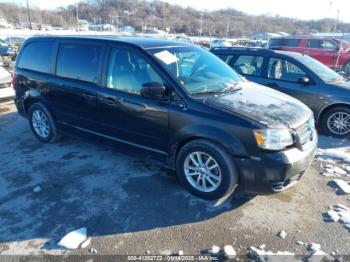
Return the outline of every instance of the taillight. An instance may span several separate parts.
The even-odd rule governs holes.
[[[15,76],[13,72],[9,73],[11,74],[11,81],[13,89],[15,89],[16,79],[15,81]]]

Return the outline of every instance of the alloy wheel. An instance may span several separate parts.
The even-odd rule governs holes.
[[[329,116],[329,117],[327,120],[327,126],[328,128],[333,134],[338,135],[345,135],[349,133],[350,133],[350,114],[349,114],[345,112],[336,112]]]
[[[197,151],[193,152],[187,156],[184,162],[184,172],[187,180],[193,187],[202,192],[211,192],[216,190],[219,186],[221,182],[222,177],[221,176],[221,171],[219,166],[215,159],[207,153]]]
[[[38,135],[43,138],[47,138],[50,134],[50,128],[49,121],[45,113],[39,110],[35,110],[32,114],[32,124],[34,129],[37,134]]]

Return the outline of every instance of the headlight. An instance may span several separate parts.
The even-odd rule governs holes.
[[[268,150],[281,150],[288,146],[292,145],[294,142],[293,138],[289,130],[287,129],[264,129],[262,130],[254,130],[254,133],[257,144],[260,148]]]

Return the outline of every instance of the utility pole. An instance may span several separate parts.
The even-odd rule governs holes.
[[[228,21],[226,31],[226,40],[227,40],[229,32],[229,28],[230,24]]]
[[[32,30],[32,25],[31,21],[30,12],[28,1],[29,0],[26,0],[27,10],[28,19],[29,23],[29,29]]]
[[[77,2],[76,7],[76,14],[77,26],[77,30],[79,33],[80,29],[79,22],[78,9],[78,5],[79,5]]]
[[[200,26],[200,38],[202,36],[203,28],[203,13],[201,13],[200,17],[201,15]]]
[[[337,26],[339,22],[340,10],[339,8],[337,11],[337,15],[334,27],[333,33],[335,34],[336,32]]]

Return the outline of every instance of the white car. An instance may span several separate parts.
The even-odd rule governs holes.
[[[10,100],[14,98],[15,94],[15,92],[12,86],[11,79],[12,81],[11,75],[7,70],[0,66],[0,102]]]

